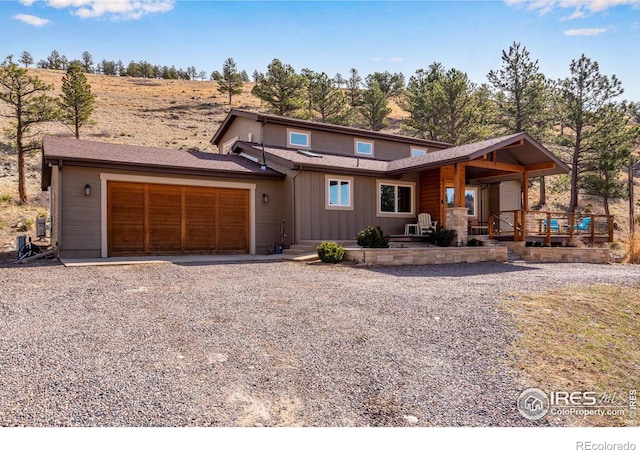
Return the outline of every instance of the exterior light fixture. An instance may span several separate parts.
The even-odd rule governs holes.
[[[86,184],[84,188],[85,197],[86,196],[90,196],[91,194],[91,189],[92,189],[90,185],[88,184]]]
[[[262,197],[263,203],[267,204],[269,202],[269,198],[268,194],[264,193],[263,192]]]

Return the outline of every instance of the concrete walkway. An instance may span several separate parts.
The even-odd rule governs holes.
[[[80,259],[60,258],[60,262],[67,267],[90,266],[124,265],[141,264],[191,264],[195,265],[200,264],[225,264],[262,262],[293,261],[305,262],[317,260],[317,253],[301,255],[297,254],[281,254],[259,255],[241,254],[219,255],[179,255],[157,256],[120,257],[98,258],[86,258]]]

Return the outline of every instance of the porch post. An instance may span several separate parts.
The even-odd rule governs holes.
[[[528,211],[529,208],[528,203],[528,172],[526,169],[523,173],[522,186],[522,191],[523,197],[522,206],[525,211]]]
[[[455,182],[454,191],[455,196],[454,199],[454,206],[457,207],[462,208],[466,206],[465,201],[465,163],[458,163],[454,165],[454,184]]]

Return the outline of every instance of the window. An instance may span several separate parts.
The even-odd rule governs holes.
[[[334,177],[325,175],[327,189],[326,190],[327,193],[325,209],[353,209],[352,202],[352,191],[353,177]]]
[[[427,154],[427,150],[426,149],[418,148],[413,148],[412,146],[411,151],[411,155],[412,157],[421,156]]]
[[[394,214],[413,215],[414,194],[415,184],[411,183],[378,182],[378,212],[382,215]]]
[[[288,146],[307,148],[311,147],[310,146],[310,133],[306,132],[292,130],[288,130]]]
[[[473,187],[465,187],[465,205],[468,210],[467,216],[477,216],[477,188]]]
[[[465,187],[465,206],[468,210],[467,215],[470,216],[477,216],[477,192],[478,192],[476,187]],[[451,187],[446,187],[446,197],[447,207],[454,207],[455,203],[455,190]]]
[[[354,150],[356,155],[367,156],[374,157],[374,142],[372,141],[357,140],[357,138],[354,142]]]

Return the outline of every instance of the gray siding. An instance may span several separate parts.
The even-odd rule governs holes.
[[[60,216],[60,212],[59,208],[60,204],[59,200],[60,192],[60,179],[58,170],[58,166],[53,166],[52,169],[50,193],[51,206],[50,215],[50,223],[51,229],[50,231],[51,245],[57,248],[60,242],[58,222]]]
[[[61,211],[61,218],[58,223],[62,243],[60,249],[61,253],[72,251],[82,256],[89,256],[92,252],[96,252],[94,256],[100,256],[101,238],[100,232],[101,228],[100,220],[101,214],[101,207],[100,203],[101,195],[100,172],[96,170],[85,170],[81,168],[70,166],[64,166],[61,171]],[[86,183],[92,186],[91,196],[84,196]]]
[[[300,172],[296,179],[296,240],[353,240],[359,231],[371,225],[379,225],[387,235],[392,234],[404,234],[405,223],[416,223],[416,217],[378,217],[377,210],[377,182],[380,178],[361,176],[355,176],[353,183],[353,210],[326,210],[325,205],[326,188],[324,172]],[[417,217],[419,185],[417,183],[414,193],[414,212]],[[403,177],[401,181],[410,181],[417,182],[417,176],[412,176]]]
[[[354,137],[350,135],[316,130],[306,130],[311,133],[311,149],[315,151],[350,156],[355,156],[354,151]],[[366,141],[374,140],[374,158],[380,160],[392,160],[404,158],[411,156],[411,147],[417,147],[406,143],[402,143],[381,139],[360,138]],[[282,147],[287,147],[287,129],[305,130],[299,127],[288,127],[284,125],[273,124],[267,123],[264,130],[265,145],[270,145]],[[421,147],[431,151],[435,150],[427,147]],[[236,119],[234,124],[240,120]]]
[[[54,223],[59,227],[61,234],[59,250],[64,257],[99,257],[101,252],[101,183],[100,172],[119,174],[151,176],[161,178],[178,178],[255,184],[255,220],[256,254],[266,254],[272,247],[274,242],[280,242],[280,228],[282,220],[291,227],[292,221],[290,209],[287,205],[288,195],[285,191],[285,183],[280,180],[259,180],[215,177],[181,177],[176,175],[101,169],[72,166],[65,166],[61,172],[61,207],[59,217],[53,217]],[[84,194],[84,187],[87,183],[92,186],[92,194],[88,198]],[[263,192],[269,196],[269,201],[266,205],[263,201]],[[291,237],[291,231],[284,230]]]
[[[256,121],[237,117],[231,124],[220,140],[220,145],[219,150],[222,154],[222,147],[226,141],[236,138],[241,141],[261,142],[261,123],[257,122]],[[251,139],[249,138],[251,134]]]

